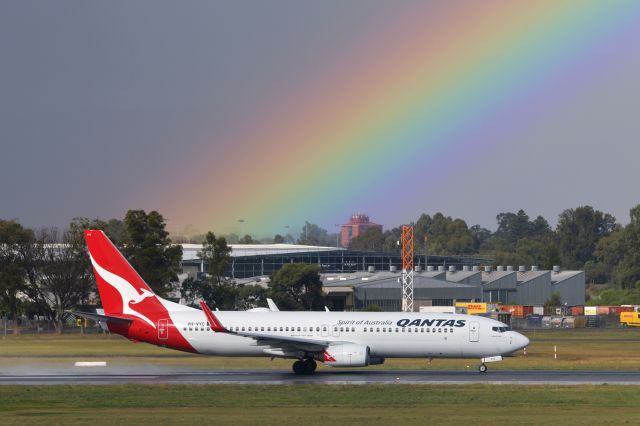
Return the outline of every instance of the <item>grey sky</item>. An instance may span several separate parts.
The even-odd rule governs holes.
[[[128,208],[160,209],[163,205],[140,205],[146,191],[188,167],[201,149],[268,106],[270,100],[320,65],[340,56],[340,50],[398,12],[397,2],[299,2],[295,1],[239,2],[114,1],[54,1],[2,1],[0,8],[0,218],[18,218],[29,226],[64,225],[74,216],[121,217]],[[471,163],[460,164],[468,173],[452,173],[441,195],[425,204],[423,212],[441,212],[493,228],[496,213],[524,208],[532,216],[541,214],[553,223],[562,209],[588,204],[611,213],[626,223],[628,209],[640,202],[640,179],[638,131],[640,127],[640,52],[621,68],[588,92],[577,94],[582,102],[570,102],[552,118],[535,124],[531,132]],[[412,210],[405,219],[416,219]],[[376,211],[367,212],[376,220]]]

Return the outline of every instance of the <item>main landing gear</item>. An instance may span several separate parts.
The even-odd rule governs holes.
[[[480,373],[485,373],[487,372],[487,368],[486,364],[483,363],[479,365],[478,369]]]
[[[317,363],[312,359],[307,358],[303,360],[299,360],[293,363],[292,369],[295,374],[313,374],[317,367]]]

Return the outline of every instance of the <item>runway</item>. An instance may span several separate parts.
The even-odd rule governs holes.
[[[374,370],[322,370],[313,375],[299,376],[284,370],[220,370],[198,371],[173,369],[169,371],[147,372],[143,373],[110,371],[90,368],[78,371],[44,374],[0,374],[0,385],[56,385],[75,384],[98,385],[121,384],[249,384],[272,385],[318,384],[351,385],[380,384],[488,384],[497,385],[512,384],[535,385],[564,385],[609,384],[640,385],[640,372],[636,371],[515,371],[497,370],[482,374],[476,371]]]

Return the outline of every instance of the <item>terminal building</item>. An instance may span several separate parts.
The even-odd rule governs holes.
[[[399,253],[382,253],[355,251],[342,248],[310,246],[287,244],[267,244],[263,245],[231,245],[231,263],[226,274],[240,284],[256,283],[266,286],[271,275],[287,263],[305,263],[319,266],[324,289],[335,310],[362,310],[373,304],[385,311],[401,311],[401,277],[402,259]],[[494,270],[489,259],[467,256],[430,256],[414,256],[414,307],[416,311],[425,306],[453,306],[458,302],[478,302],[541,306],[557,291],[565,306],[580,306],[585,304],[585,275],[583,271],[562,271],[557,266],[551,271],[539,270],[537,266],[528,267],[497,266]],[[183,244],[183,276],[197,276],[207,269],[199,255],[202,245]]]

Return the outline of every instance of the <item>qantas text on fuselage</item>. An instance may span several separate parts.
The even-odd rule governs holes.
[[[314,372],[318,361],[333,367],[357,367],[383,363],[386,358],[476,358],[480,360],[480,372],[486,371],[485,362],[496,361],[528,345],[529,341],[526,337],[510,329],[504,324],[489,318],[468,315],[389,312],[291,312],[262,310],[248,311],[212,311],[202,302],[200,310],[171,302],[156,296],[101,230],[86,230],[85,235],[105,315],[75,312],[76,315],[100,321],[113,332],[134,340],[179,350],[207,355],[280,357],[295,359],[293,371],[300,374]]]

